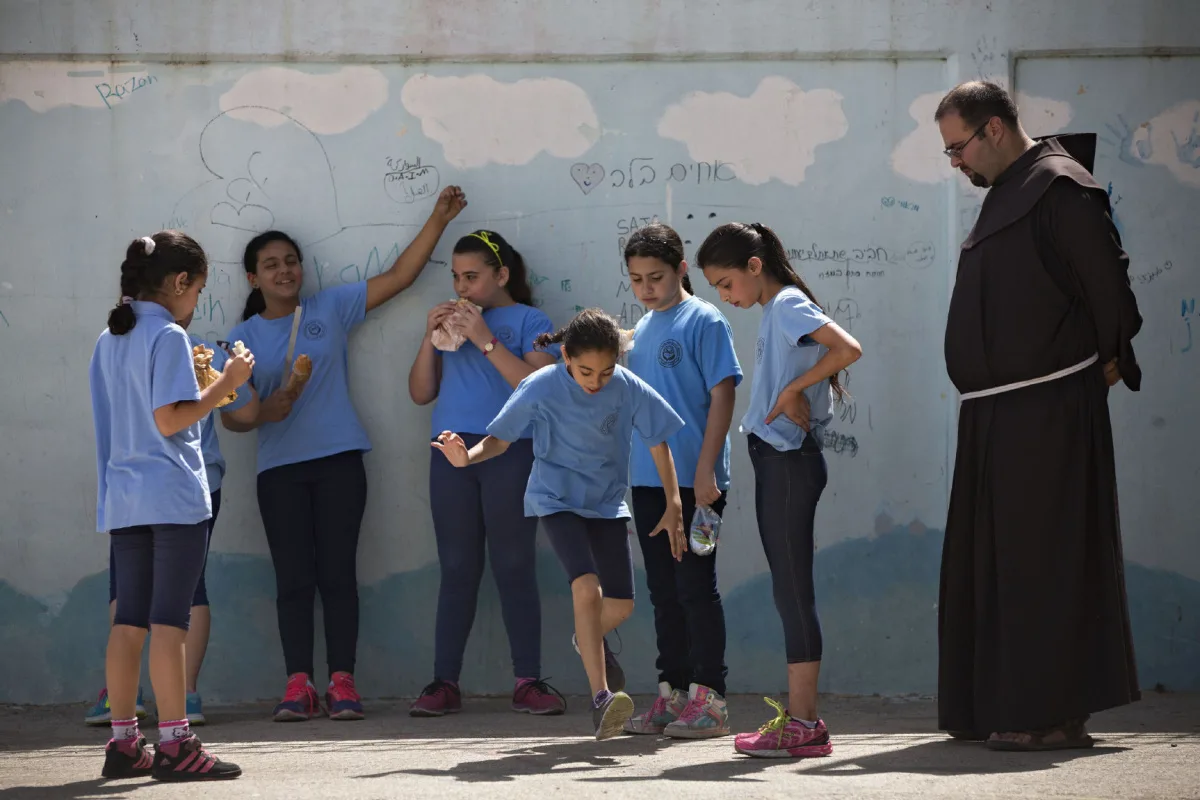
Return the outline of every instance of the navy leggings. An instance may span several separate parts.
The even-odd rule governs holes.
[[[536,518],[524,516],[524,494],[534,459],[531,439],[514,441],[503,455],[463,468],[453,467],[441,452],[431,447],[430,478],[430,501],[441,572],[435,631],[435,678],[455,682],[459,680],[467,642],[476,614],[478,593],[484,570],[485,547],[498,592],[516,678],[540,678],[541,613],[536,574]],[[481,434],[460,434],[469,448],[484,438]]]
[[[319,589],[323,608],[328,672],[354,672],[359,625],[359,601],[356,568],[357,546],[367,498],[367,481],[362,451],[349,451],[325,457],[271,468],[258,475],[257,490],[259,508],[275,571],[277,615],[287,674],[305,673],[314,678],[315,598]]]
[[[755,474],[755,498],[758,527],[771,575],[775,604],[783,625],[788,664],[820,661],[822,656],[822,635],[816,608],[813,578],[814,524],[816,507],[827,482],[826,461],[818,443],[810,434],[799,450],[780,451],[751,433],[748,438],[749,451]]]
[[[649,536],[666,510],[666,494],[662,487],[635,486],[632,491],[634,515],[654,617],[658,654],[656,665],[659,671],[659,682],[666,682],[676,689],[686,689],[693,681],[722,695],[726,693],[726,624],[716,576],[716,552],[700,557],[687,548],[680,562],[672,556],[669,536],[663,532]],[[689,529],[695,510],[695,493],[691,487],[680,487],[685,532]],[[719,516],[726,506],[726,494],[722,493],[712,508]]]
[[[191,607],[196,585],[204,566],[208,533],[208,521],[188,525],[172,524],[137,526],[113,530],[110,536],[113,549],[114,565],[118,574],[115,618],[114,624],[148,629],[151,625],[165,625],[185,630],[189,628]]]
[[[206,591],[206,583],[205,578],[207,557],[212,535],[219,512],[221,501],[221,490],[219,489],[210,495],[212,508],[212,516],[207,523],[207,532],[205,544],[205,562],[193,596],[191,607],[208,606],[209,602]],[[116,575],[114,549],[110,540],[109,584],[110,594],[110,603],[117,599]]]

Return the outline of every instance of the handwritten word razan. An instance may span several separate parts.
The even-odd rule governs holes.
[[[158,82],[157,76],[152,75],[130,77],[127,81],[115,84],[104,83],[96,84],[95,87],[108,109],[113,109],[112,103],[124,101],[133,93]]]

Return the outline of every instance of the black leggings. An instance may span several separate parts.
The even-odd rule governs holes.
[[[321,595],[329,672],[354,672],[359,620],[359,608],[356,571],[357,543],[366,502],[367,484],[361,451],[352,451],[270,469],[258,474],[257,489],[260,511],[275,571],[277,590],[277,614],[287,674],[304,673],[315,678],[313,657],[314,639],[314,605],[317,590]]]
[[[814,524],[816,507],[827,481],[826,461],[819,446],[810,435],[799,450],[780,451],[751,433],[748,438],[749,451],[755,474],[756,515],[761,538],[771,574],[775,604],[783,625],[788,664],[820,661],[822,654],[822,635],[816,608],[813,578]]]

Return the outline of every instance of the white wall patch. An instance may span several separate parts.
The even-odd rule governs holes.
[[[387,79],[377,68],[366,66],[347,66],[330,73],[311,73],[292,68],[272,66],[254,70],[242,76],[220,99],[220,110],[230,112],[234,118],[268,127],[280,124],[284,120],[277,114],[257,111],[256,107],[281,111],[315,133],[326,135],[342,133],[353,129],[387,102],[389,87]]]
[[[420,73],[406,81],[400,96],[406,110],[421,121],[423,135],[442,145],[446,162],[460,168],[481,167],[489,163],[512,165],[528,164],[543,150],[558,158],[576,158],[586,153],[599,138],[600,129],[598,117],[586,92],[576,84],[556,78],[523,79],[512,83],[505,83],[483,74],[441,77]]]
[[[754,186],[775,179],[792,186],[803,182],[807,168],[815,162],[815,150],[820,145],[841,139],[849,131],[848,121],[842,109],[842,95],[826,88],[806,91],[782,76],[769,76],[762,80],[752,95],[743,97],[726,92],[691,92],[666,109],[658,124],[658,134],[664,138],[678,140],[687,146],[690,158],[700,161],[722,161],[727,163],[741,181]]]

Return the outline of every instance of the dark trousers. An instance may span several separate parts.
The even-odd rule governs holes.
[[[430,501],[441,572],[435,632],[435,677],[452,682],[459,681],[467,641],[475,618],[486,553],[499,594],[503,618],[508,635],[515,678],[540,678],[541,613],[536,574],[536,517],[524,516],[524,494],[534,459],[531,439],[514,441],[503,455],[460,469],[450,464],[442,453],[431,448],[430,479]],[[468,448],[484,436],[464,434]]]
[[[352,451],[318,459],[281,466],[259,473],[257,484],[259,506],[276,575],[278,620],[287,674],[302,672],[315,677],[313,657],[315,596],[319,589],[322,601],[329,673],[354,671],[359,621],[359,607],[356,568],[357,543],[366,502],[367,484],[361,451]]]
[[[685,692],[692,682],[705,686],[722,695],[726,692],[727,667],[725,662],[726,630],[723,608],[716,577],[716,552],[700,557],[688,549],[679,563],[672,557],[669,539],[665,532],[650,536],[666,509],[665,491],[659,487],[634,487],[632,492],[635,523],[643,557],[651,603],[653,607],[658,651],[659,680]],[[692,488],[680,487],[685,531],[689,530],[695,507],[695,497]],[[727,496],[723,493],[712,507],[719,514],[723,513]]]
[[[748,438],[750,455],[755,474],[756,513],[760,536],[771,574],[775,604],[783,625],[788,664],[820,661],[822,654],[822,634],[816,609],[813,573],[815,510],[827,482],[826,461],[817,442],[810,435],[799,450],[779,451],[751,433]]]

